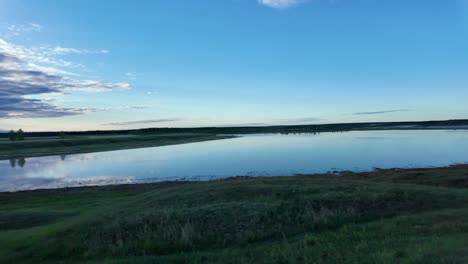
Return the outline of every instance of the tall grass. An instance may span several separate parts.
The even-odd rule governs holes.
[[[20,263],[25,261],[55,263],[65,262],[154,263],[461,263],[468,254],[468,190],[463,188],[453,188],[446,184],[442,188],[421,183],[418,177],[413,183],[406,177],[408,173],[421,173],[442,183],[445,175],[452,175],[446,179],[452,183],[456,173],[460,179],[467,179],[467,166],[427,170],[384,171],[349,175],[337,177],[327,176],[231,179],[211,182],[140,186],[106,187],[6,194],[0,194],[0,260],[4,263]],[[388,174],[386,182],[382,174]]]

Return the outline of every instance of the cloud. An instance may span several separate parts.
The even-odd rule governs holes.
[[[23,46],[10,43],[0,38],[0,53],[9,54],[18,58],[26,62],[31,67],[40,67],[36,64],[45,64],[49,66],[40,66],[48,70],[49,73],[57,73],[71,75],[78,75],[67,71],[57,69],[57,67],[63,67],[73,69],[82,69],[86,66],[59,58],[60,56],[67,54],[107,54],[111,52],[108,50],[95,50],[68,48],[59,46],[53,47],[46,45],[28,48]]]
[[[323,120],[323,119],[312,117],[305,117],[301,118],[288,118],[274,119],[270,121],[272,122],[255,122],[247,123],[225,124],[220,126],[227,127],[233,127],[254,126],[271,126],[292,125],[297,125],[306,123],[315,122]]]
[[[270,123],[253,122],[251,123],[241,123],[231,124],[219,125],[222,127],[240,127],[257,126],[266,126],[273,125]]]
[[[128,73],[125,73],[126,77],[131,80],[136,80],[138,74],[130,72],[126,72]]]
[[[284,119],[280,119],[277,121],[282,121],[298,123],[303,122],[312,122],[321,121],[321,119],[320,118],[310,117],[303,117],[305,118],[300,118]]]
[[[61,76],[57,74],[51,74],[50,71],[40,67],[36,67],[37,70],[31,70],[30,64],[26,63],[22,60],[13,54],[8,54],[0,51],[0,118],[37,117],[57,117],[80,114],[98,111],[133,109],[132,107],[120,107],[120,109],[80,108],[67,108],[55,105],[48,100],[44,100],[29,98],[29,96],[54,93],[63,93],[68,90],[92,92],[100,92],[131,89],[131,85],[127,83],[111,83],[92,80],[79,80]]]
[[[51,100],[43,100],[18,97],[0,97],[0,118],[49,118],[83,114],[104,111],[130,110],[139,109],[146,109],[151,107],[129,106],[106,107],[98,108],[67,108],[55,105],[51,103]]]
[[[300,118],[288,118],[274,119],[272,124],[269,125],[278,125],[287,124],[291,125],[308,123],[315,122],[323,120],[322,119],[314,117],[304,117]]]
[[[78,109],[65,108],[58,106],[54,105],[38,99],[32,99],[20,97],[0,97],[0,118],[32,118],[55,117],[59,117],[80,114],[83,112]]]
[[[53,67],[43,66],[32,63],[27,63],[27,66],[29,69],[41,71],[49,74],[64,75],[80,76],[78,75],[80,74],[71,73],[71,72],[60,69]]]
[[[21,64],[21,60],[13,56],[6,54],[4,54],[0,53],[0,66],[1,68],[10,69],[19,69]]]
[[[36,99],[37,95],[56,93],[64,94],[68,91],[101,92],[132,89],[131,85],[126,82],[105,82],[83,78],[79,78],[80,74],[72,72],[86,68],[81,64],[62,59],[62,56],[69,54],[106,54],[111,51],[103,49],[97,50],[72,48],[68,47],[44,45],[32,47],[17,45],[0,38],[0,118],[15,118],[56,117],[89,113],[93,112],[118,110],[141,109],[146,107],[123,106],[99,108],[74,108],[59,106],[54,100]],[[17,35],[23,32],[36,31],[41,31],[43,26],[33,23],[22,25],[11,25],[6,28]]]
[[[63,78],[62,80],[63,82],[58,84],[61,89],[68,90],[82,91],[93,92],[102,92],[120,90],[126,90],[131,89],[132,86],[128,83],[123,82],[119,83],[110,83],[91,80],[76,80],[68,78]]]
[[[67,108],[55,105],[51,103],[51,100],[44,100],[16,97],[0,97],[0,118],[49,118],[83,114],[104,111],[128,110],[139,109],[146,109],[151,107],[129,106],[106,107],[98,108]]]
[[[0,85],[0,94],[5,93],[22,94],[20,95],[58,92],[64,90],[76,90],[97,92],[119,90],[126,90],[131,88],[131,85],[127,83],[111,83],[92,80],[79,80],[52,74],[45,70],[41,67],[37,67],[38,70],[23,69],[22,65],[26,65],[26,69],[29,64],[24,64],[20,59],[8,54],[2,53],[0,51]]]
[[[43,27],[40,25],[36,23],[26,23],[28,24],[18,25],[10,25],[6,28],[14,35],[17,36],[21,34],[21,33],[30,32],[36,31],[37,32],[41,31]]]
[[[257,0],[259,4],[260,4],[273,8],[280,9],[284,9],[301,4],[307,1],[305,0]]]
[[[107,107],[89,108],[80,108],[79,110],[83,112],[84,113],[94,112],[105,111],[124,110],[138,110],[145,109],[149,109],[152,107],[142,106],[118,106],[116,107]]]
[[[136,125],[143,124],[160,123],[169,122],[173,122],[182,121],[182,119],[176,118],[164,118],[162,119],[141,120],[135,121],[117,122],[105,124],[101,124],[103,125],[118,126],[120,126]]]
[[[59,46],[57,46],[52,48],[47,46],[42,46],[41,49],[52,54],[65,54],[69,53],[78,54],[100,54],[98,53],[106,54],[111,52],[108,50],[93,50],[83,49],[67,48]]]
[[[398,109],[396,110],[385,110],[381,111],[367,112],[360,112],[354,113],[351,115],[371,115],[382,114],[398,112],[407,112],[411,110],[403,109]]]
[[[8,54],[26,62],[32,64],[45,64],[50,65],[47,67],[56,67],[79,68],[84,68],[84,66],[78,63],[75,63],[58,58],[59,53],[53,52],[50,48],[40,47],[27,48],[23,46],[10,43],[0,38],[0,53]]]

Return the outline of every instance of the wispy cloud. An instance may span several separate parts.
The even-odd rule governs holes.
[[[54,105],[42,100],[19,97],[9,96],[11,97],[0,97],[0,118],[31,118],[54,117],[59,117],[79,114],[82,113],[79,109],[66,108]]]
[[[313,122],[321,121],[322,119],[314,117],[305,117],[301,118],[295,118],[277,119],[276,121],[280,122],[295,123]]]
[[[176,118],[163,118],[161,119],[156,119],[144,120],[130,121],[122,122],[118,122],[103,124],[101,125],[112,126],[124,126],[133,125],[148,124],[157,123],[174,122],[181,121],[184,119]]]
[[[320,121],[324,120],[319,118],[313,117],[304,117],[300,118],[286,118],[274,119],[270,121],[272,122],[259,122],[243,123],[227,124],[223,124],[220,126],[231,127],[254,126],[270,126],[291,125],[298,125],[302,124]]]
[[[0,38],[0,52],[4,54],[8,54],[24,61],[28,63],[33,65],[40,64],[44,64],[51,68],[55,69],[57,71],[56,67],[77,68],[83,68],[84,66],[78,63],[71,62],[58,57],[59,53],[55,53],[50,51],[50,49],[46,49],[42,47],[37,48],[37,47],[28,48],[20,45],[16,45],[8,42]]]
[[[74,48],[68,48],[59,46],[53,47],[47,45],[43,45],[38,47],[26,47],[13,44],[2,39],[0,39],[0,52],[12,55],[28,63],[29,67],[38,67],[38,64],[43,64],[48,66],[41,66],[48,69],[50,73],[56,73],[60,72],[61,74],[78,75],[71,73],[68,69],[67,71],[56,68],[59,67],[63,67],[71,69],[82,69],[86,67],[81,64],[62,59],[60,56],[67,54],[107,54],[111,52],[105,49],[101,50],[78,49]]]
[[[128,79],[132,80],[136,80],[136,79],[138,75],[138,74],[130,72],[126,72],[128,73],[125,73],[125,75]]]
[[[120,90],[129,90],[132,86],[128,83],[124,82],[114,83],[104,82],[92,80],[79,80],[68,78],[62,78],[62,83],[57,83],[58,87],[64,90],[84,91],[91,92],[102,92]]]
[[[0,83],[2,84],[0,87],[0,95],[7,92],[15,94],[19,93],[26,94],[31,94],[31,91],[37,91],[39,86],[42,88],[40,93],[58,92],[64,90],[77,90],[97,92],[117,90],[126,90],[131,88],[131,85],[127,83],[110,83],[92,80],[79,80],[52,74],[39,67],[35,70],[29,69],[30,64],[26,64],[20,59],[12,55],[0,52]],[[20,89],[13,89],[15,88],[22,88]]]
[[[103,107],[70,108],[62,107],[64,106],[55,105],[53,100],[43,100],[20,97],[8,97],[0,96],[0,118],[50,118],[67,116],[91,113],[105,111],[131,110],[138,109],[146,109],[151,107],[131,106]]]
[[[79,109],[83,112],[94,112],[105,111],[124,110],[134,110],[149,109],[153,107],[143,106],[118,106],[116,107],[107,107],[89,108],[81,108]]]
[[[110,53],[110,51],[105,49],[99,50],[79,49],[73,48],[69,48],[58,46],[55,47],[41,46],[40,49],[44,50],[50,54],[65,54],[69,53],[76,54],[105,54]]]
[[[306,2],[308,0],[257,0],[259,4],[260,4],[273,8],[280,9],[284,9],[301,4]]]
[[[266,126],[273,125],[270,123],[253,122],[251,123],[242,123],[228,124],[220,125],[223,127],[241,127],[258,126]]]
[[[15,25],[11,25],[7,26],[8,31],[10,31],[13,35],[18,36],[23,33],[27,32],[31,32],[35,31],[37,32],[41,31],[43,27],[40,25],[36,23],[26,23],[28,24]]]
[[[360,112],[354,113],[351,115],[371,115],[382,114],[398,112],[407,112],[411,110],[405,109],[397,109],[395,110],[385,110],[381,111],[365,112]]]

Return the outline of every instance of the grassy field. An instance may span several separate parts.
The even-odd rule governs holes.
[[[111,135],[89,136],[72,136],[62,139],[55,137],[47,137],[43,138],[39,137],[32,138],[22,141],[16,141],[12,142],[4,140],[0,142],[0,160],[5,159],[31,157],[53,155],[71,154],[78,153],[87,153],[101,151],[117,150],[137,148],[162,146],[221,139],[230,138],[233,136],[219,136],[215,134],[203,134],[185,133],[183,134],[169,134],[147,135]]]
[[[235,178],[217,181],[189,183],[185,182],[30,191],[14,193],[0,193],[0,263],[468,263],[468,166],[462,165],[445,168],[394,170],[382,170],[366,173],[343,173],[339,175],[305,175],[290,177]]]

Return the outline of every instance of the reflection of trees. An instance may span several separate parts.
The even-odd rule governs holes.
[[[67,155],[63,154],[61,155],[60,156],[61,160],[64,161],[65,160]]]
[[[26,162],[25,158],[23,157],[21,158],[20,158],[17,160],[18,164],[21,168],[23,168]]]
[[[23,157],[17,159],[13,158],[9,160],[10,164],[11,167],[13,168],[17,167],[15,166],[17,165],[22,168],[24,167],[26,163],[26,159]]]

